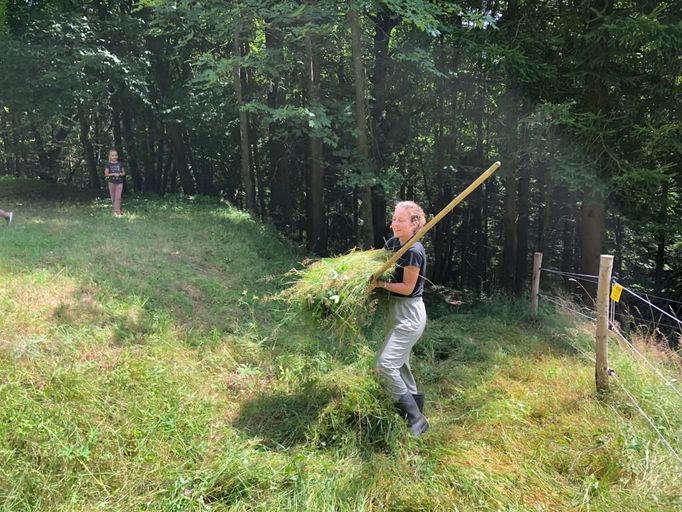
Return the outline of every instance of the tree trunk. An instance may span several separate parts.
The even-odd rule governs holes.
[[[605,213],[603,198],[591,193],[583,202],[580,212],[581,216],[580,235],[581,239],[580,248],[581,273],[598,276],[600,255],[602,251],[605,229],[605,225],[604,221]]]
[[[308,249],[319,254],[325,254],[327,246],[324,209],[323,147],[321,139],[314,132],[309,134],[309,177],[308,212]],[[317,38],[316,34],[309,32],[306,36],[307,66],[307,88],[309,107],[314,111],[320,107],[320,71]]]
[[[374,161],[379,172],[384,170],[387,157],[385,111],[388,86],[387,80],[389,57],[389,44],[391,33],[400,22],[400,17],[384,7],[380,7],[380,11],[372,20],[375,26],[374,43],[374,69],[371,79],[374,102],[371,108],[371,130],[373,138]],[[383,238],[386,228],[387,207],[384,190],[381,186],[373,186],[372,191],[374,245],[379,247],[383,245]]]
[[[164,179],[165,172],[164,171],[164,159],[166,155],[166,141],[163,123],[155,121],[154,124],[154,135],[157,141],[155,172],[155,177],[154,181],[156,186],[154,190],[158,193],[162,195],[166,192],[166,187],[162,180]]]
[[[180,124],[176,121],[171,121],[166,124],[166,131],[169,138],[174,165],[174,170],[179,176],[180,180],[180,184],[184,193],[191,195],[196,193],[196,187],[195,182],[188,164],[187,151],[182,135]],[[171,191],[174,191],[175,183],[171,181]]]
[[[114,143],[114,148],[118,151],[120,156],[123,157],[123,148],[121,126],[120,115],[121,103],[119,99],[117,93],[111,96],[110,104],[112,111],[112,128]]]
[[[666,239],[664,234],[660,234],[657,238],[657,244],[655,262],[655,283],[658,290],[662,287],[664,280],[665,254],[666,246]]]
[[[587,188],[584,192],[584,199],[581,210],[580,241],[580,268],[582,273],[592,275],[598,275],[600,255],[602,251],[605,232],[605,199],[600,191],[596,189],[599,179],[603,177],[599,169],[602,165],[601,158],[596,155],[601,155],[601,149],[598,145],[598,137],[594,137],[592,152],[596,160],[596,183],[588,183]],[[587,111],[596,115],[598,123],[603,123],[609,113],[609,95],[608,86],[604,79],[604,71],[607,66],[609,54],[606,40],[602,37],[591,49],[588,65],[589,69],[585,103]],[[585,1],[588,8],[587,30],[594,31],[603,30],[604,15],[609,14],[613,8],[613,0]],[[596,284],[588,283],[587,290],[593,297],[596,293]]]
[[[171,192],[177,192],[176,174],[179,175],[181,186],[185,194],[196,194],[196,187],[192,173],[187,161],[187,152],[183,141],[180,123],[177,119],[169,119],[165,121],[165,129],[174,165],[172,170],[173,178],[170,182]],[[162,98],[171,94],[171,87],[172,79],[169,60],[165,53],[170,43],[161,37],[153,37],[146,41],[152,57],[152,72]]]
[[[662,184],[660,208],[658,218],[658,233],[656,237],[657,241],[657,245],[655,261],[655,282],[658,290],[662,287],[664,283],[665,267],[666,241],[666,232],[668,217],[668,209],[669,191],[670,185],[667,179]]]
[[[575,207],[569,204],[563,220],[562,241],[562,245],[561,264],[560,269],[564,272],[569,272],[574,271],[573,265],[574,257],[574,242],[576,238],[576,216]]]
[[[94,112],[92,127],[92,136],[91,140],[93,144],[93,148],[95,155],[95,159],[98,164],[104,160],[108,155],[108,150],[102,159],[101,150],[102,152],[101,135],[100,128],[99,115],[97,111]]]
[[[240,60],[242,56],[241,51],[241,44],[239,31],[235,31],[233,45],[233,55],[235,62],[233,69],[233,76],[236,96],[237,106],[239,110],[241,173],[241,178],[245,204],[247,210],[252,213],[256,214],[256,201],[250,161],[249,125],[247,112],[243,108],[244,104]]]
[[[517,219],[517,240],[516,263],[514,287],[514,295],[519,296],[523,291],[527,276],[529,264],[528,257],[529,207],[530,171],[528,163],[524,157],[520,167],[518,186]]]
[[[275,225],[282,229],[288,229],[292,222],[292,203],[288,156],[283,138],[284,127],[282,123],[272,122],[269,125],[268,151],[269,155],[269,183],[271,195],[270,208],[270,215]],[[265,28],[265,37],[266,47],[269,53],[280,53],[282,48],[282,32],[270,22]],[[285,103],[280,85],[280,79],[276,74],[269,78],[272,82],[270,91],[268,93],[268,107],[274,110],[278,109]]]
[[[545,164],[542,164],[542,169],[538,186],[540,194],[540,207],[538,213],[538,223],[536,251],[544,254],[544,258],[546,262],[551,260],[553,254],[545,254],[546,250],[546,246],[551,234],[552,209],[553,195],[553,189],[550,174]]]
[[[195,158],[191,140],[183,126],[182,133],[183,143],[186,149],[188,162],[193,171],[193,175],[195,179],[197,194],[204,194],[203,181],[204,181],[203,170],[200,164],[200,161]]]
[[[442,119],[439,117],[433,125],[433,135],[435,147],[435,171],[430,177],[436,191],[434,194],[435,207],[434,212],[438,212],[447,204],[446,197],[446,193],[449,197],[449,187],[445,180],[443,175],[444,149],[442,131]],[[433,282],[442,282],[444,278],[449,265],[447,259],[450,225],[450,215],[434,226],[432,241],[433,239],[434,257],[432,275]],[[436,96],[436,110],[442,112],[441,95]]]
[[[462,221],[459,237],[461,237],[460,266],[459,273],[460,271],[459,287],[464,288],[467,282],[471,279],[472,272],[471,271],[473,265],[471,249],[472,236],[471,221],[471,211],[470,204],[468,203],[463,206],[461,215]]]
[[[486,269],[485,248],[485,230],[483,225],[485,221],[483,214],[483,202],[485,201],[486,189],[486,184],[484,183],[481,188],[472,194],[470,201],[472,233],[473,251],[471,251],[472,261],[471,269],[469,273],[468,283],[479,295],[482,291],[483,284],[485,280]]]
[[[130,111],[124,107],[121,112],[122,130],[123,139],[125,140],[128,167],[131,173],[134,190],[138,192],[142,190],[142,178],[138,164],[137,149],[135,137]]]
[[[142,159],[144,171],[143,176],[143,190],[146,192],[157,192],[155,162],[154,139],[154,121],[148,117],[145,122],[144,130],[142,131],[143,139],[144,137],[143,144]]]
[[[9,159],[10,149],[6,139],[10,135],[9,123],[5,114],[1,109],[0,111],[0,130],[6,135],[0,138],[0,142],[1,146],[0,155],[3,155],[2,161],[4,169],[3,174],[10,174],[10,163]]]
[[[253,178],[256,186],[255,193],[256,199],[258,206],[258,212],[260,212],[260,218],[263,219],[267,211],[265,187],[265,177],[264,177],[261,164],[256,123],[249,119],[249,136],[251,152],[251,160],[253,164]]]
[[[45,147],[39,129],[34,130],[37,151],[40,168],[40,173],[46,173],[52,180],[56,179],[58,172],[57,161],[61,152],[62,146],[70,132],[70,128],[61,126],[57,131],[52,133],[47,147]]]
[[[450,145],[448,138],[448,123],[446,117],[446,98],[448,94],[446,80],[437,77],[434,117],[433,121],[434,157],[435,172],[430,176],[434,181],[436,201],[434,215],[438,212],[452,200],[452,183],[451,170],[446,164]],[[433,281],[440,282],[447,280],[448,274],[452,267],[453,241],[453,213],[436,225],[433,239],[434,253],[434,262]],[[434,46],[434,60],[437,68],[442,71],[447,68],[446,56],[442,40]],[[468,264],[464,261],[463,250],[459,274],[461,279],[468,271]],[[464,212],[461,217],[465,217]],[[460,233],[464,233],[460,228]]]
[[[176,165],[174,159],[171,159],[171,165],[167,167],[167,171],[166,173],[168,185],[168,189],[171,194],[175,194],[178,192],[177,181],[177,176],[178,174]]]
[[[16,113],[10,114],[11,137],[12,145],[11,152],[13,157],[9,162],[12,170],[12,174],[16,176],[21,176],[20,151],[20,139],[19,134],[22,128],[21,127]]]
[[[483,184],[484,190],[484,195],[482,209],[483,224],[482,243],[482,256],[484,272],[482,275],[482,291],[489,294],[494,284],[494,279],[490,279],[489,261],[490,259],[489,254],[488,243],[490,235],[490,198],[494,195],[495,181],[489,179],[488,182]]]
[[[614,266],[613,273],[616,277],[620,277],[622,274],[623,250],[623,246],[625,242],[624,224],[621,215],[617,213],[612,213],[613,234],[614,246]]]
[[[173,170],[174,169],[173,160],[172,155],[169,153],[166,157],[165,163],[160,169],[160,192],[163,196],[169,189],[169,182],[171,185],[171,193],[176,191],[172,189],[174,186],[175,174]],[[173,175],[171,180],[171,172],[173,171]],[[160,164],[163,162],[159,161],[158,163]]]
[[[507,175],[505,181],[505,202],[503,219],[504,235],[504,240],[502,262],[502,288],[506,293],[513,294],[515,289],[515,277],[518,239],[517,220],[518,213],[517,206],[518,178],[518,120],[517,101],[518,95],[511,89],[505,93],[503,104],[507,111],[505,118],[507,123],[503,128],[506,132],[505,136],[506,140],[504,148],[508,164],[506,168]]]
[[[93,190],[100,190],[100,185],[99,174],[92,144],[89,137],[90,125],[84,108],[82,105],[78,105],[78,115],[80,127],[80,141],[82,146],[84,158],[88,170],[90,181],[90,188]]]
[[[488,183],[484,183],[479,191],[473,193],[470,200],[472,211],[472,222],[474,230],[473,264],[469,284],[478,294],[482,293],[486,282],[487,266],[487,229],[485,225],[487,221],[486,204],[488,192]],[[474,118],[476,130],[476,143],[472,165],[478,168],[485,167],[487,158],[484,143],[484,120],[487,88],[486,83],[486,75],[484,66],[480,63],[478,76],[481,86],[474,91],[475,97],[475,109]]]
[[[358,151],[362,159],[362,165],[369,170],[371,164],[368,137],[366,108],[365,103],[366,97],[365,73],[362,58],[362,47],[360,26],[355,7],[351,4],[348,15],[351,29],[352,43],[352,54],[355,88],[355,113]],[[364,248],[371,248],[375,242],[373,219],[372,194],[371,187],[367,184],[360,187],[362,229],[361,234],[361,242]]]
[[[148,119],[147,134],[147,151],[148,159],[145,160],[146,171],[145,172],[145,182],[144,187],[145,191],[159,194],[163,194],[161,183],[163,170],[164,148],[164,139],[158,122],[151,118]]]
[[[501,282],[503,291],[508,294],[515,293],[518,246],[518,234],[517,223],[518,209],[517,204],[519,161],[519,120],[520,100],[521,96],[516,86],[512,84],[503,92],[500,100],[502,124],[500,128],[503,141],[503,153],[506,161],[505,198],[503,219],[504,241],[503,245]],[[502,40],[510,41],[516,37],[515,32],[519,14],[517,0],[508,0],[506,9],[498,24]]]

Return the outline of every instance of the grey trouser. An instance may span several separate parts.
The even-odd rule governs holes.
[[[421,297],[409,298],[402,298],[390,297],[389,314],[390,327],[384,343],[378,353],[376,367],[379,377],[396,400],[401,396],[407,393],[416,394],[418,390],[410,368],[409,358],[412,348],[422,335],[425,327],[427,318],[424,304]]]

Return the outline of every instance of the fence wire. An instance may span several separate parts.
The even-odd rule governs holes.
[[[612,375],[623,391],[628,397],[642,417],[649,423],[665,446],[682,466],[682,458],[680,456],[661,432],[654,422],[646,413],[633,395],[624,385],[616,373],[612,371]]]
[[[616,323],[616,317],[636,319],[631,315],[616,312],[616,301],[609,300],[608,317],[609,329],[619,338],[653,370],[657,377],[673,390],[682,399],[682,392],[640,351],[626,338]],[[654,430],[658,437],[666,448],[677,461],[682,465],[682,458],[666,438],[651,417],[646,413],[633,394],[628,390],[615,371],[609,369],[609,375],[612,376],[638,412]],[[625,291],[677,323],[678,325],[647,320],[642,317],[637,319],[646,323],[673,328],[682,328],[682,321],[675,316],[669,313],[652,303],[648,298],[652,297],[665,300],[669,303],[682,304],[676,301],[646,294],[647,298],[641,296],[629,288],[623,287]],[[570,306],[569,302],[558,297],[545,294],[538,292],[538,297],[591,321],[596,321],[595,317],[589,315]],[[550,274],[562,276],[572,280],[580,279],[590,282],[598,282],[598,276],[558,271],[551,269],[541,268],[540,270]],[[581,355],[596,364],[595,357],[576,344],[570,343]],[[613,283],[617,283],[614,277]]]
[[[671,319],[678,324],[679,327],[682,327],[682,321],[674,315],[665,311],[661,308],[657,306],[650,301],[644,298],[629,288],[623,286],[623,290],[640,300],[659,312],[663,315]]]
[[[621,340],[625,342],[628,347],[629,348],[647,363],[647,365],[651,367],[661,380],[662,380],[678,394],[682,399],[682,393],[651,361],[640,351],[635,347],[633,343],[628,340],[618,328],[617,326],[613,326],[612,332],[614,332]]]
[[[596,318],[588,315],[582,312],[568,306],[568,302],[558,297],[551,296],[539,293],[538,292],[538,296],[562,308],[570,311],[592,321],[596,321]]]
[[[580,279],[585,280],[591,282],[598,282],[599,277],[595,275],[582,274],[578,273],[560,271],[546,268],[542,267],[540,270],[548,273],[576,279]]]
[[[681,330],[680,326],[669,323],[662,322],[654,320],[647,320],[642,316],[638,316],[631,313],[625,313],[615,312],[615,316],[622,318],[624,320],[630,321],[638,326],[643,326],[641,325],[646,324],[655,328],[662,327],[666,327],[670,328],[674,330]],[[615,321],[612,317],[612,322],[616,322]]]

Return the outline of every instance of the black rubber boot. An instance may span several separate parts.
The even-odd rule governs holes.
[[[423,414],[424,412],[424,394],[422,393],[415,393],[417,394],[412,394],[418,407],[420,412]],[[400,414],[406,419],[408,419],[407,418],[406,414],[404,414],[401,408],[396,405],[397,408]]]
[[[414,397],[415,401],[416,402],[420,412],[423,414],[424,412],[424,394],[422,393],[417,393],[412,395]]]
[[[397,403],[397,406],[402,415],[407,419],[409,427],[413,435],[417,437],[419,436],[427,430],[429,425],[425,417],[421,413],[413,395],[408,392],[400,397]]]

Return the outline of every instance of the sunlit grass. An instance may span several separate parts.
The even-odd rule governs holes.
[[[430,318],[426,334],[415,350],[414,369],[426,395],[426,412],[432,428],[420,439],[412,439],[373,375],[374,351],[382,336],[381,320],[364,330],[365,337],[344,345],[267,299],[288,285],[285,275],[303,256],[268,228],[225,204],[202,198],[124,199],[125,216],[113,219],[107,202],[23,181],[0,179],[0,204],[18,212],[14,224],[0,228],[0,509],[9,511],[184,510],[441,511],[674,511],[682,508],[679,466],[614,381],[611,393],[601,401],[595,397],[590,328],[548,310],[538,326],[530,326],[527,303],[497,298],[475,308],[452,313],[443,305],[428,304]],[[681,398],[621,346],[610,344],[611,365],[678,451],[682,450]],[[638,345],[669,378],[679,378],[679,360],[639,340]]]

